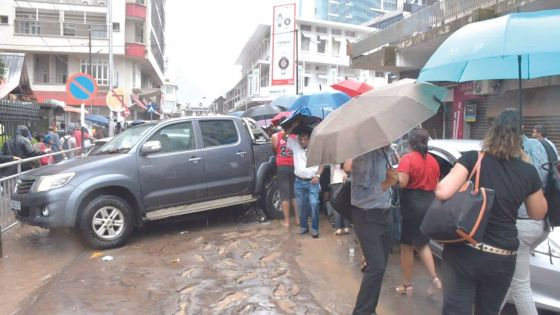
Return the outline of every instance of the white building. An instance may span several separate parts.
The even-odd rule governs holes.
[[[347,49],[348,44],[376,29],[363,26],[333,22],[309,18],[298,18],[296,24],[298,41],[297,45],[298,49],[297,57],[299,68],[298,73],[300,94],[308,94],[323,91],[332,91],[331,85],[340,81],[351,78],[376,86],[387,85],[387,73],[349,68],[350,62]],[[236,64],[242,67],[242,77],[235,87],[226,94],[224,112],[243,110],[258,104],[267,103],[282,94],[295,94],[295,88],[291,86],[270,86],[271,34],[270,25],[259,25],[249,39],[238,57]]]
[[[159,102],[163,81],[164,61],[163,57],[165,46],[164,38],[165,24],[164,0],[112,0],[112,24],[108,23],[108,0],[24,0],[2,0],[0,10],[0,51],[23,52],[32,89],[39,104],[43,104],[49,99],[63,101],[68,105],[80,105],[69,100],[66,95],[66,81],[72,74],[80,72],[90,73],[97,81],[99,92],[92,104],[86,104],[87,109],[93,108],[93,114],[108,115],[109,111],[106,105],[105,98],[109,89],[108,30],[112,29],[114,61],[114,86],[126,89],[132,95],[128,105],[132,114],[129,119],[141,118],[145,109],[145,103],[150,101]],[[89,67],[89,41],[91,27],[91,71]]]
[[[177,98],[177,94],[178,86],[168,80],[167,79],[162,87],[163,96],[162,94],[162,99],[161,114],[165,117],[172,117],[181,115],[181,110],[178,105]]]

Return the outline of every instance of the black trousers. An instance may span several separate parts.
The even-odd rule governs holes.
[[[366,210],[353,207],[352,212],[354,228],[359,240],[361,248],[367,264],[363,277],[353,314],[356,315],[369,315],[374,314],[378,303],[383,279],[392,242],[392,219],[390,209],[370,209]]]
[[[503,301],[506,295],[515,271],[516,256],[504,256],[483,252],[462,244],[446,245],[443,252],[442,274],[444,301],[442,315],[472,315],[474,306],[474,315],[498,315]]]

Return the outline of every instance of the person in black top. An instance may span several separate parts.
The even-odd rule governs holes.
[[[517,236],[516,221],[518,210],[522,203],[525,203],[529,217],[538,220],[543,219],[548,208],[542,190],[542,183],[535,167],[523,160],[526,156],[522,149],[522,135],[520,114],[517,110],[507,109],[498,116],[486,135],[482,150],[485,154],[481,164],[480,177],[480,186],[495,190],[495,197],[482,242],[476,249],[465,244],[445,245],[443,253],[442,275],[444,299],[443,315],[471,315],[474,306],[475,315],[499,315],[501,304],[509,288],[515,269],[516,253],[519,243]],[[438,184],[435,194],[439,200],[446,200],[452,197],[466,181],[478,159],[478,151],[464,153],[448,175]]]

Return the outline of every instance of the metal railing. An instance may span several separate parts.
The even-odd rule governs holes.
[[[22,172],[22,165],[30,163],[34,164],[43,158],[48,157],[71,155],[79,155],[82,151],[82,147],[69,150],[56,152],[34,157],[1,164],[0,163],[0,259],[2,256],[2,234],[17,225],[18,223],[12,210],[11,202],[13,193],[14,193],[17,183],[21,175],[26,173],[27,171]],[[1,177],[5,172],[7,170],[15,168],[18,170],[14,173],[4,177]],[[83,152],[88,154],[94,145],[84,147]]]
[[[411,36],[422,33],[469,15],[478,9],[494,8],[498,15],[515,10],[519,7],[537,0],[442,0],[423,8],[413,13],[408,17],[391,25],[384,29],[365,35],[354,43],[352,49],[352,59],[380,48],[386,45],[398,42]]]

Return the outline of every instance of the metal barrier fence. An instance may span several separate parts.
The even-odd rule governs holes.
[[[16,185],[21,175],[27,172],[22,172],[22,164],[27,163],[34,163],[45,157],[64,155],[68,153],[80,154],[82,149],[80,148],[76,148],[74,149],[46,154],[41,156],[0,164],[0,176],[8,168],[13,168],[14,166],[18,169],[15,174],[0,178],[0,259],[2,256],[2,234],[17,225],[18,223],[12,211],[11,203],[12,195],[15,190]],[[93,144],[84,148],[84,152],[88,152],[93,148]]]
[[[380,48],[386,45],[400,41],[416,34],[422,33],[439,26],[469,15],[476,9],[494,8],[497,14],[501,14],[512,11],[523,5],[537,1],[538,0],[443,0],[430,5],[426,6],[388,27],[364,36],[354,43],[352,49],[352,57],[354,58]]]

